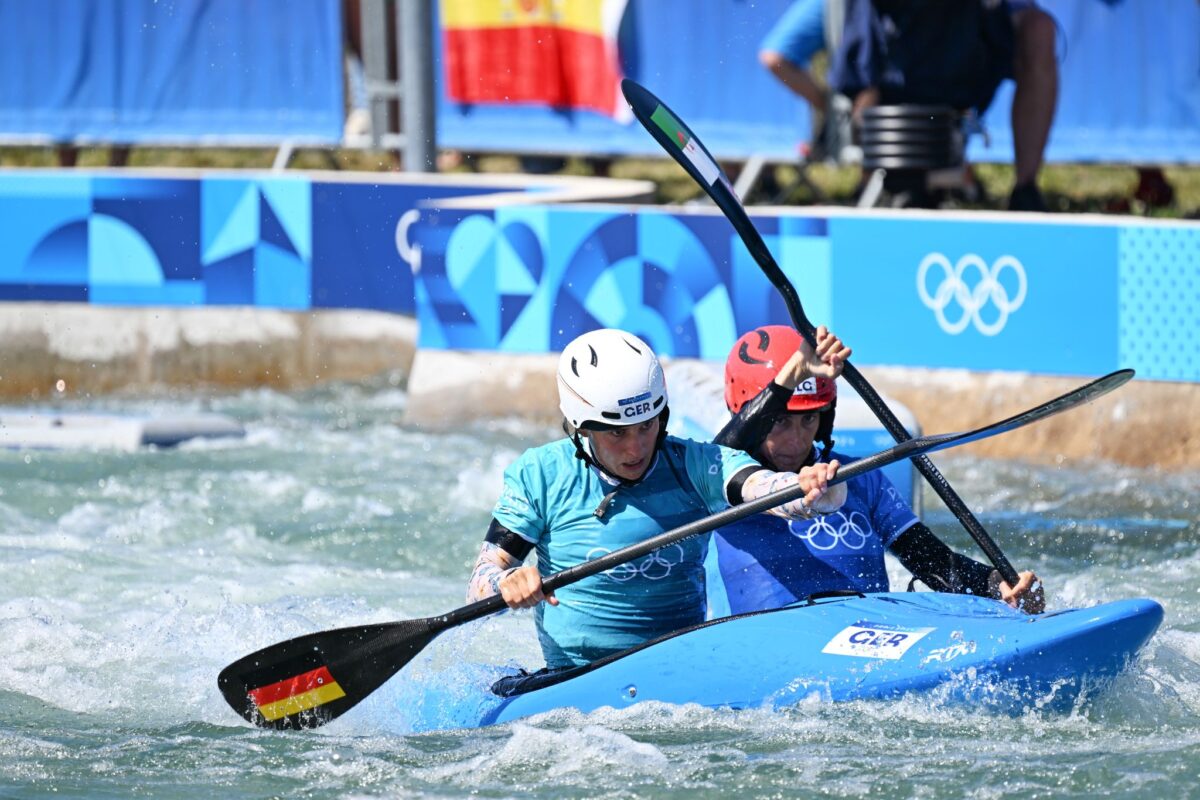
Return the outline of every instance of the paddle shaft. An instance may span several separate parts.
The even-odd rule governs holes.
[[[670,530],[640,542],[576,565],[543,578],[542,590],[548,593],[641,557],[661,548],[700,534],[707,533],[756,513],[760,513],[803,496],[807,493],[797,484],[793,486]],[[482,618],[505,608],[507,604],[499,594],[430,619],[434,626],[444,630],[468,622]],[[847,476],[841,470],[829,484],[834,485],[875,467],[852,469],[864,461],[857,461],[845,468]]]
[[[542,581],[543,592],[549,593],[651,553],[664,547],[694,536],[707,533],[757,513],[761,513],[804,496],[806,491],[798,483],[790,487],[703,518],[545,577]],[[487,598],[431,619],[434,627],[446,629],[487,616],[506,607],[506,603],[500,595]],[[828,485],[834,485],[906,457],[902,454],[894,454],[895,447],[841,468]]]
[[[701,142],[664,103],[646,89],[629,78],[622,81],[622,90],[639,121],[672,158],[699,184],[726,216],[756,262],[783,297],[794,325],[810,345],[816,347],[815,328],[806,316],[796,291],[776,262],[726,178]],[[923,454],[912,459],[919,471],[975,541],[1008,584],[1015,587],[1019,579],[1016,571],[978,520],[948,482]],[[903,443],[912,439],[911,435],[857,368],[847,361],[842,374],[858,392],[895,441]],[[665,110],[676,127],[675,137],[686,134],[688,141],[673,141],[661,123],[653,120],[660,110]],[[702,156],[688,153],[685,144],[703,152]],[[697,164],[704,164],[707,174]]]

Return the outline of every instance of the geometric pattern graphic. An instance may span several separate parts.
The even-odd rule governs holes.
[[[237,179],[208,179],[203,182],[201,196],[201,261],[207,303],[215,305],[256,305],[302,309],[310,307],[311,291],[311,240],[312,206],[308,180],[287,178],[264,181]]]
[[[121,305],[259,305],[280,308],[310,307],[312,218],[310,181],[296,178],[228,179],[117,178],[14,173],[0,177],[0,233],[5,243],[0,261],[0,299],[61,300]]]
[[[530,316],[542,318],[548,287],[543,279],[546,268],[546,210],[523,208],[505,213],[439,210],[428,212],[416,234],[421,254],[421,268],[416,277],[415,293],[422,342],[431,346],[448,348],[503,349],[542,353],[549,349],[547,324],[528,324]]]
[[[421,202],[442,197],[517,190],[513,187],[349,182],[315,182],[300,176],[179,178],[137,175],[114,177],[64,171],[14,171],[0,174],[0,301],[26,300],[84,302],[114,305],[247,305],[286,309],[359,308],[414,313],[412,242],[397,239],[414,237],[400,222],[416,213]]]
[[[194,181],[168,180],[149,181],[12,173],[0,177],[0,233],[4,246],[0,260],[0,297],[7,299],[69,300],[94,303],[184,305],[204,302],[203,285],[198,283],[198,237],[176,225],[157,224],[170,219],[197,221],[198,187]]]
[[[523,207],[465,211],[437,209],[428,212],[419,233],[423,264],[415,285],[421,346],[458,349],[491,349],[515,352],[555,352],[583,331],[601,327],[618,327],[643,337],[660,355],[722,359],[741,330],[771,322],[787,322],[787,310],[721,215],[680,215],[647,208],[636,213],[555,206]],[[826,227],[821,225],[798,225],[793,233],[800,240],[826,239]],[[778,220],[762,221],[767,240],[777,242]],[[800,248],[810,258],[828,255],[828,248]],[[821,272],[827,265],[808,265]]]
[[[621,215],[597,225],[575,249],[563,275],[570,277],[561,283],[555,297],[551,319],[551,350],[561,350],[579,331],[597,327],[621,328],[639,335],[660,352],[697,355],[716,352],[723,344],[737,336],[728,289],[711,256],[687,227],[668,214]]]
[[[1136,369],[1140,377],[1161,380],[1197,380],[1200,375],[1200,227],[1160,225],[1122,226],[1119,232],[1119,353],[1121,365]]]
[[[786,307],[723,216],[712,210],[682,212],[653,207],[516,205],[471,209],[440,208],[439,198],[513,190],[518,187],[318,181],[302,176],[169,177],[18,170],[0,173],[0,301],[54,301],[136,306],[241,305],[288,309],[357,308],[417,314],[422,347],[551,353],[585,330],[616,326],[641,335],[662,355],[722,360],[740,331],[790,321]],[[1187,223],[1038,221],[862,214],[821,217],[774,213],[754,217],[754,223],[815,324],[829,324],[852,344],[861,363],[1091,376],[1130,366],[1144,379],[1200,382],[1200,227]]]

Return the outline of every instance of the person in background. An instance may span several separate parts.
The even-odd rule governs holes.
[[[1055,46],[1057,26],[1053,18],[1032,0],[1009,0],[1016,45],[1011,76],[1015,83],[1011,112],[1011,124],[1013,135],[1015,180],[1009,203],[1010,210],[1047,211],[1046,206],[1037,185],[1037,176],[1040,171],[1057,104],[1058,74]]]
[[[1022,572],[1017,587],[1010,587],[993,568],[951,551],[920,521],[885,475],[877,469],[847,481],[848,495],[839,509],[802,520],[756,515],[720,529],[713,536],[720,571],[733,614],[779,607],[827,590],[889,591],[883,551],[890,550],[913,575],[934,590],[994,597],[1033,614],[1044,610],[1044,591],[1033,572]],[[817,329],[815,350],[791,327],[775,325],[754,329],[738,340],[728,357],[725,371],[726,403],[733,416],[714,442],[751,454],[769,469],[788,472],[843,459],[833,449],[832,432],[836,406],[836,381],[851,350],[823,326]]]
[[[1009,199],[1010,210],[1047,211],[1037,183],[1057,104],[1058,74],[1055,52],[1057,24],[1034,0],[846,0],[846,18],[843,40],[835,56],[831,81],[838,90],[853,98],[856,115],[871,105],[904,103],[948,105],[960,110],[973,108],[983,114],[1002,79],[1013,79],[1016,86],[1011,112],[1014,152],[1014,187]]]
[[[505,471],[504,486],[468,586],[469,602],[500,594],[513,609],[534,607],[540,644],[549,670],[581,665],[704,620],[706,608],[703,560],[707,551],[707,537],[692,537],[548,594],[541,586],[546,576],[712,514],[799,483],[807,491],[804,497],[771,510],[782,519],[801,519],[840,507],[846,491],[827,485],[839,466],[834,459],[802,468],[799,474],[765,470],[744,452],[665,435],[669,409],[663,371],[653,351],[640,338],[619,330],[604,329],[582,334],[563,350],[557,372],[559,407],[564,417],[565,438],[528,450]],[[537,566],[522,566],[525,557],[536,549]]]
[[[790,90],[808,103],[812,122],[812,135],[810,139],[808,158],[812,160],[837,156],[829,139],[828,125],[831,99],[829,89],[819,81],[809,68],[812,57],[826,48],[836,48],[840,36],[844,0],[794,0],[764,39],[759,51],[759,62]]]

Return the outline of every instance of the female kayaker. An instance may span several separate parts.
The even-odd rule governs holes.
[[[846,495],[840,484],[825,492],[839,464],[833,459],[803,467],[798,474],[765,470],[744,452],[667,436],[667,391],[659,359],[640,338],[616,329],[587,332],[566,346],[558,363],[557,384],[566,438],[528,450],[505,471],[504,488],[470,580],[467,600],[474,601],[499,593],[511,608],[535,608],[536,627],[547,666],[552,669],[584,664],[652,638],[703,621],[706,609],[703,561],[707,546],[705,537],[693,537],[547,595],[541,590],[543,577],[798,482],[808,492],[803,499],[779,507],[774,513],[788,520],[838,508]],[[520,566],[532,549],[537,551],[537,566]]]
[[[848,481],[848,499],[837,511],[798,522],[757,515],[718,530],[713,538],[732,613],[776,608],[826,590],[889,591],[883,551],[890,550],[913,575],[934,590],[994,597],[1034,614],[1044,610],[1044,591],[1033,572],[1021,572],[1017,586],[1012,589],[993,568],[950,550],[920,521],[882,471],[872,471]],[[725,366],[725,401],[733,416],[714,441],[751,454],[770,470],[793,471],[828,461],[847,460],[833,451],[832,433],[836,404],[836,376],[851,351],[823,326],[817,329],[815,351],[792,327],[767,325],[744,334],[731,350]]]

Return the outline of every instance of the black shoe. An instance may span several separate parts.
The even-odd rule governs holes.
[[[1047,207],[1040,192],[1035,183],[1028,183],[1015,186],[1010,196],[1008,208],[1013,211],[1048,212]]]

